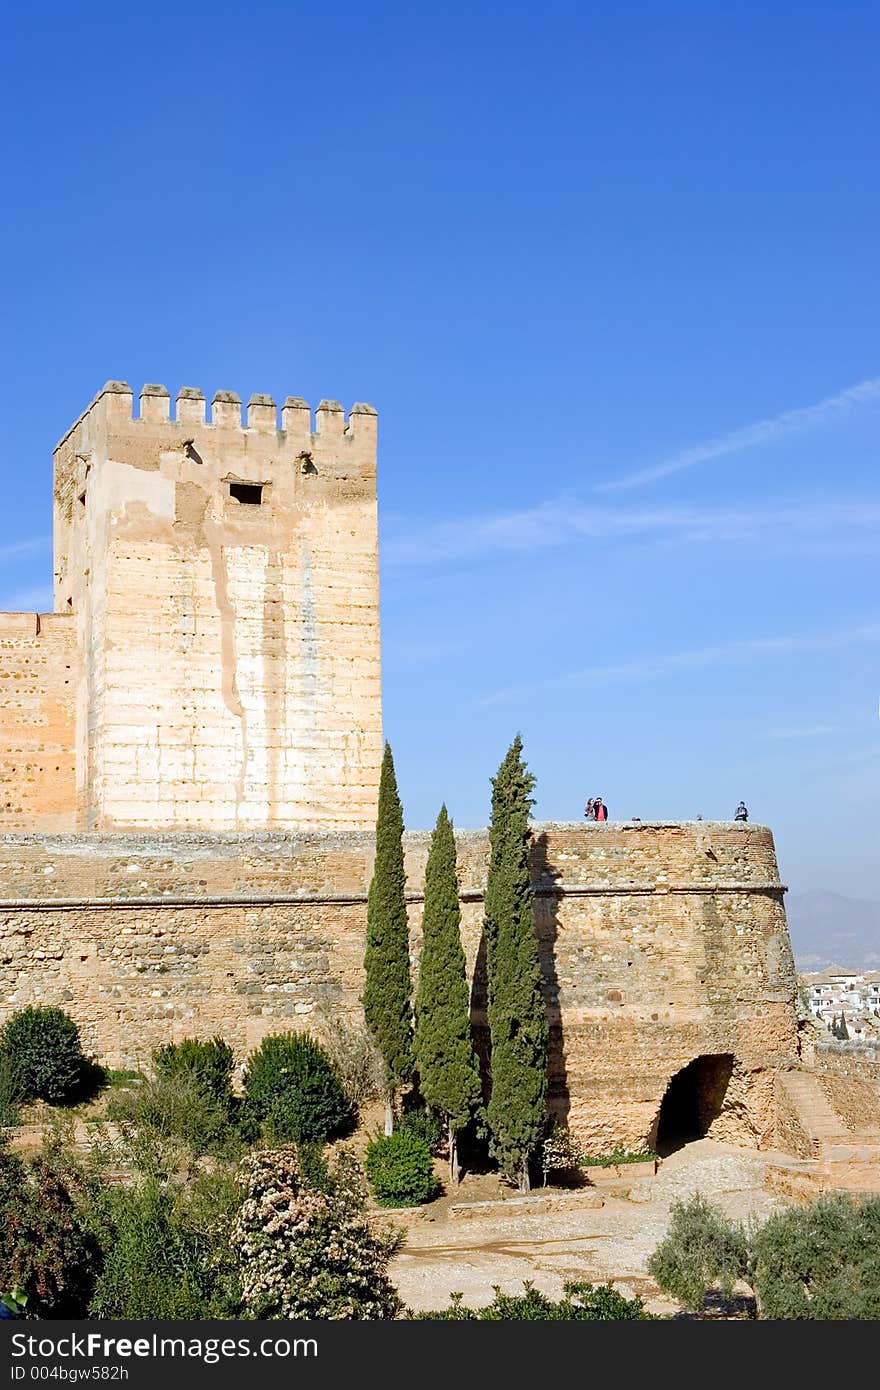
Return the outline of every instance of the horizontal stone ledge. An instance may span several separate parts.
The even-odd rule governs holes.
[[[61,897],[0,899],[0,913],[19,910],[48,911],[63,909],[103,910],[108,908],[140,909],[206,908],[313,905],[342,906],[365,905],[368,900],[367,893],[335,894],[289,894],[214,895],[194,896],[171,895],[142,897],[115,896],[80,898]],[[660,896],[670,893],[710,895],[720,893],[783,893],[788,889],[781,883],[737,883],[733,884],[653,885],[535,885],[535,897],[582,896]],[[484,889],[462,889],[458,897],[465,902],[484,901]],[[407,903],[424,902],[424,892],[405,893]]]

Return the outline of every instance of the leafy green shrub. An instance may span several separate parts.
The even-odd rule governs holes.
[[[398,1231],[376,1232],[364,1217],[364,1190],[359,1170],[350,1155],[341,1153],[334,1168],[325,1168],[322,1190],[311,1190],[304,1181],[295,1146],[252,1154],[243,1161],[241,1173],[246,1195],[232,1230],[232,1248],[238,1252],[244,1315],[251,1318],[373,1320],[394,1318],[401,1309],[401,1302],[387,1275],[387,1265],[403,1239]]]
[[[423,1141],[432,1153],[437,1149],[443,1136],[442,1126],[437,1116],[427,1108],[419,1108],[404,1112],[395,1126],[395,1132],[411,1134]]]
[[[555,1301],[536,1290],[531,1282],[525,1281],[523,1295],[504,1295],[498,1286],[494,1286],[495,1298],[491,1304],[474,1311],[463,1306],[461,1293],[451,1294],[451,1307],[442,1311],[409,1315],[418,1320],[653,1320],[653,1315],[646,1311],[640,1298],[628,1299],[609,1284],[595,1286],[589,1283],[570,1282],[565,1284],[563,1300]]]
[[[107,1199],[108,1234],[105,1263],[96,1284],[89,1310],[90,1317],[128,1319],[195,1319],[235,1317],[240,1310],[240,1291],[228,1234],[241,1194],[237,1185],[222,1177],[219,1183],[213,1177],[201,1179],[194,1191],[176,1191],[150,1178],[135,1188],[113,1188]]]
[[[416,1134],[405,1129],[399,1129],[390,1136],[381,1136],[371,1142],[366,1150],[365,1168],[377,1200],[382,1206],[414,1206],[430,1200],[438,1190],[431,1152],[427,1143]]]
[[[180,1042],[167,1044],[153,1052],[153,1064],[156,1077],[161,1080],[172,1081],[180,1076],[188,1076],[222,1109],[231,1110],[232,1100],[231,1076],[234,1064],[234,1056],[232,1050],[222,1037],[216,1036],[209,1040],[187,1038]]]
[[[665,1237],[649,1258],[647,1268],[662,1291],[677,1299],[692,1311],[702,1308],[708,1289],[716,1287],[726,1296],[730,1296],[735,1283],[747,1275],[747,1248],[745,1231],[699,1193],[692,1198],[674,1203],[671,1209],[671,1220]]]
[[[14,1155],[0,1152],[0,1265],[4,1288],[19,1289],[25,1293],[28,1315],[43,1318],[84,1318],[100,1263],[100,1250],[80,1207],[74,1181],[68,1175],[57,1172],[43,1157],[26,1164]]]
[[[880,1320],[880,1196],[856,1200],[840,1193],[823,1197],[804,1208],[791,1208],[775,1212],[750,1238],[749,1279],[755,1291],[762,1319]]]
[[[112,1096],[107,1108],[108,1118],[119,1126],[122,1146],[129,1161],[144,1174],[163,1179],[175,1172],[192,1167],[192,1158],[207,1154],[237,1157],[241,1148],[241,1139],[231,1122],[228,1110],[208,1094],[194,1074],[182,1069],[177,1075],[149,1080]]]
[[[8,1056],[15,1096],[20,1100],[40,1099],[56,1105],[84,1098],[89,1089],[96,1089],[91,1074],[94,1070],[82,1050],[78,1027],[72,1018],[60,1008],[49,1006],[30,1006],[13,1014],[9,1019],[0,1038],[0,1050]]]
[[[304,1032],[268,1035],[249,1058],[244,1079],[246,1133],[259,1133],[260,1126],[277,1139],[321,1143],[350,1129],[354,1118],[351,1104],[346,1096],[337,1070],[326,1052],[316,1040]]]

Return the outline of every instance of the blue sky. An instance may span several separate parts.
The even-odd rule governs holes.
[[[486,823],[490,777],[517,729],[538,782],[537,816],[578,819],[587,794],[603,794],[614,817],[729,818],[740,796],[776,834],[782,875],[791,885],[878,897],[880,402],[876,57],[880,14],[872,5],[542,4],[166,4],[148,7],[34,5],[7,31],[0,98],[7,137],[0,421],[5,488],[0,548],[0,605],[47,607],[50,576],[51,447],[106,378],[229,389],[371,401],[379,408],[385,718],[410,826],[430,825],[443,798],[460,826]]]

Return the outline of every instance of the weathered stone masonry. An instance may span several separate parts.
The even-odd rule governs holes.
[[[155,1045],[184,1035],[223,1033],[241,1060],[266,1032],[298,1025],[326,1033],[340,1015],[359,1019],[366,903],[372,858],[371,834],[6,836],[0,839],[0,998],[4,1012],[34,1001],[60,1003],[74,1014],[95,1054],[115,1065],[142,1065]],[[583,825],[536,825],[532,850],[538,925],[551,1034],[551,1105],[596,1149],[649,1140],[666,1086],[675,1072],[699,1055],[732,1054],[736,1065],[713,1134],[762,1145],[773,1139],[772,1071],[797,1064],[795,978],[771,833],[762,827],[726,824]],[[485,831],[457,834],[466,951],[472,976],[478,959],[488,842]],[[406,845],[414,962],[418,956],[422,885],[429,835],[414,832]],[[478,1035],[485,1022],[478,967],[472,1008]]]
[[[0,830],[366,828],[374,823],[381,751],[381,706],[376,489],[376,411],[356,404],[347,418],[336,401],[321,401],[313,418],[307,402],[290,396],[279,413],[269,396],[252,396],[243,427],[241,402],[232,392],[217,392],[208,424],[202,393],[189,388],[178,395],[174,420],[165,388],[145,386],[136,417],[130,387],[110,381],[59,443],[54,456],[55,614],[0,616],[0,755],[7,794],[0,801]]]

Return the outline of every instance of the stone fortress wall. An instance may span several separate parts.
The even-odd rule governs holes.
[[[1,830],[59,831],[72,829],[76,822],[75,703],[79,677],[79,664],[73,616],[64,614],[0,613],[0,826]]]
[[[267,1032],[302,1026],[327,1035],[342,1016],[359,1022],[367,890],[372,869],[373,834],[352,832],[236,835],[158,834],[7,835],[0,838],[0,1016],[33,1002],[62,1004],[79,1020],[87,1044],[105,1063],[143,1066],[155,1045],[189,1035],[224,1035],[240,1060]],[[755,825],[701,823],[535,825],[532,858],[545,993],[551,1027],[550,1105],[595,1151],[650,1142],[670,1078],[698,1057],[729,1058],[723,1101],[710,1132],[753,1146],[770,1144],[774,1135],[773,1071],[797,1066],[796,982],[771,832]],[[488,838],[484,830],[457,832],[464,938],[472,984],[472,1013],[478,1041],[485,1034],[485,990],[480,943]],[[414,969],[420,945],[421,895],[430,835],[418,831],[405,837]]]
[[[0,1018],[32,1002],[62,1005],[79,1021],[88,1047],[109,1065],[144,1065],[156,1045],[188,1035],[225,1035],[241,1061],[267,1032],[301,1025],[327,1034],[345,1017],[360,1021],[366,912],[382,746],[376,494],[376,411],[322,400],[313,418],[306,401],[251,397],[245,420],[234,392],[216,393],[208,422],[202,392],[180,390],[173,415],[165,387],[146,386],[136,416],[129,386],[109,381],[56,447],[54,459],[54,614],[0,614]],[[771,833],[753,824],[584,823],[535,825],[532,853],[537,925],[550,1027],[550,1105],[595,1151],[653,1143],[662,1107],[675,1101],[681,1124],[750,1144],[769,1144],[777,1131],[773,1075],[798,1065],[795,975]],[[488,848],[485,830],[456,836],[476,1044],[486,1057],[486,991],[481,929]],[[406,848],[415,969],[428,833],[409,833]]]

